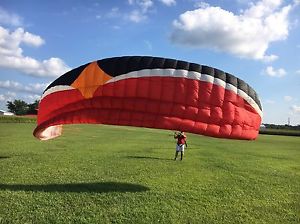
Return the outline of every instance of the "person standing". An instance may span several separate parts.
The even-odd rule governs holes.
[[[176,160],[179,152],[181,153],[181,160],[183,159],[185,146],[187,146],[187,145],[186,141],[187,137],[183,131],[179,131],[181,132],[175,132],[174,135],[174,139],[177,139],[176,149],[175,156],[174,160]]]

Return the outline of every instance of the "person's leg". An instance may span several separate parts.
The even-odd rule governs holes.
[[[184,153],[184,145],[181,145],[181,151],[180,149],[181,155],[181,161],[183,159]]]
[[[176,149],[175,156],[174,160],[176,160],[178,155],[178,151]]]
[[[178,155],[178,153],[180,149],[178,145],[176,143],[176,149],[175,156],[174,160],[176,160]]]

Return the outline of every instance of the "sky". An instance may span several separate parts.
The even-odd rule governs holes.
[[[0,0],[0,109],[7,110],[6,103],[18,98],[30,104],[40,98],[43,91],[54,80],[69,70],[92,61],[109,57],[133,55],[145,55],[172,58],[214,67],[234,75],[242,79],[255,89],[259,96],[263,107],[263,123],[284,124],[300,125],[300,0],[260,0],[256,1],[238,0],[212,0],[208,1],[188,0],[56,0],[49,1],[34,0]]]

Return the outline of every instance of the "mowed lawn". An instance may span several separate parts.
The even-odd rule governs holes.
[[[174,161],[175,142],[171,131],[126,127],[95,125],[70,125],[65,127],[63,135],[56,139],[44,142],[36,140],[32,135],[35,124],[8,124],[0,123],[0,223],[273,223],[300,223],[300,137],[262,135],[255,141],[245,141],[218,139],[191,134],[188,134],[188,147],[183,161]]]

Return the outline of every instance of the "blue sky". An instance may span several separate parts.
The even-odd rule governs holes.
[[[209,1],[185,0],[97,0],[33,1],[1,0],[0,5],[0,109],[6,110],[6,100],[22,99],[29,103],[39,98],[48,84],[68,70],[91,61],[109,57],[125,55],[149,55],[179,59],[215,67],[235,75],[250,84],[258,93],[262,102],[264,115],[263,123],[287,124],[289,117],[292,125],[300,125],[300,0],[283,1],[279,0],[261,0],[257,1],[235,0],[217,0]]]

